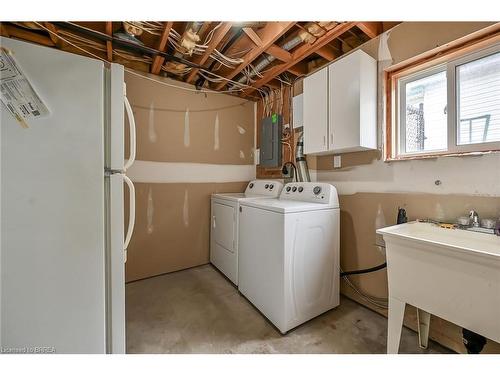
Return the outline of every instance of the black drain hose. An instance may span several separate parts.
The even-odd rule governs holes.
[[[365,269],[350,271],[341,272],[340,275],[340,277],[344,277],[350,275],[361,274],[373,272],[380,270],[386,267],[387,265],[387,263],[385,261],[384,263],[374,267]]]

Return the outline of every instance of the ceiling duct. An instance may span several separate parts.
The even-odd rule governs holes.
[[[286,51],[290,51],[295,47],[304,42],[311,44],[315,42],[318,37],[320,37],[337,25],[337,22],[310,22],[304,26],[302,30],[298,32],[296,36],[288,41],[278,46]],[[239,83],[244,84],[257,75],[264,69],[277,59],[270,54],[264,53],[250,71],[248,75],[243,75],[236,81]],[[236,89],[238,85],[233,85],[232,88]]]

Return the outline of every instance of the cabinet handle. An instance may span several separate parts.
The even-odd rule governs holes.
[[[326,136],[323,136],[323,143],[325,147],[326,145]]]
[[[333,133],[330,133],[330,145],[333,145]]]

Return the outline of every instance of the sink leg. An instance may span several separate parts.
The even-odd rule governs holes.
[[[418,328],[419,346],[423,349],[427,349],[428,345],[429,332],[430,326],[430,320],[431,314],[423,310],[417,308],[417,322]]]
[[[389,298],[388,323],[387,354],[398,354],[404,314],[406,303],[398,300],[394,298]]]

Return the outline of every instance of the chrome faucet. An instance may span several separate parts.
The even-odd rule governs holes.
[[[472,226],[477,228],[478,227],[480,226],[479,221],[479,217],[478,213],[474,210],[471,210],[469,214],[469,217],[471,221]]]

